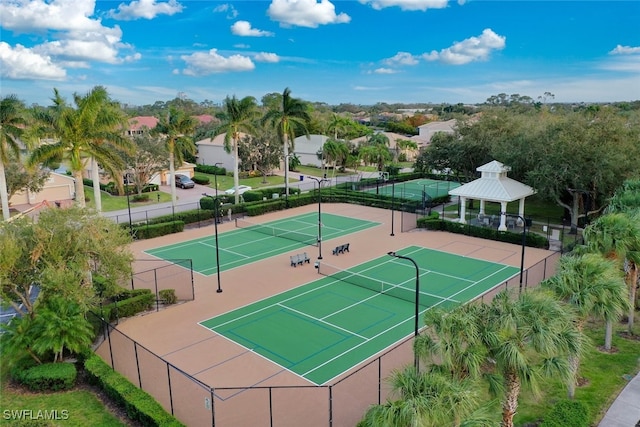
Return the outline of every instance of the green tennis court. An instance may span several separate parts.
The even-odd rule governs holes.
[[[239,228],[218,234],[218,251],[220,272],[291,251],[309,250],[312,245],[317,245],[318,233],[318,213],[309,213],[261,224],[252,223],[245,220],[237,220],[236,224]],[[145,251],[145,253],[165,260],[192,259],[193,270],[205,275],[217,274],[216,261],[216,246],[215,235],[211,235]],[[321,213],[322,241],[342,236],[379,225],[379,223],[327,213]]]
[[[341,270],[321,262],[318,271],[323,277],[315,281],[202,322],[200,324],[316,384],[324,384],[380,351],[414,333],[416,267],[409,261],[386,256],[359,265],[349,270]],[[414,246],[395,252],[413,259],[419,267],[421,289],[419,300],[421,314],[433,306],[449,308],[468,302],[519,273],[518,268]]]
[[[405,199],[421,201],[427,196],[433,198],[447,195],[449,191],[462,185],[457,182],[426,179],[418,179],[394,184],[386,183],[377,187],[365,189],[369,193],[379,194],[387,196],[392,196]]]

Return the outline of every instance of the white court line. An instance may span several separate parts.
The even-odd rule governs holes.
[[[301,311],[292,308],[279,303],[276,304],[276,305],[305,317],[306,317],[329,326],[365,340],[369,339],[368,338],[360,335],[350,330],[343,328],[331,323],[323,320],[325,318],[317,318]]]

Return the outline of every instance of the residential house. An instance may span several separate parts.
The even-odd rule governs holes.
[[[41,191],[37,192],[33,192],[26,190],[18,192],[9,199],[10,206],[33,205],[47,201],[52,203],[56,202],[62,204],[68,204],[75,198],[74,178],[68,175],[54,172],[51,172]]]

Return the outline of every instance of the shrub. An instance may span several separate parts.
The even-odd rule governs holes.
[[[117,318],[133,316],[141,312],[147,311],[151,309],[155,301],[155,295],[151,293],[151,291],[147,289],[138,290],[141,294],[122,301],[107,305],[102,307],[104,317],[110,322],[115,321]]]
[[[159,297],[160,301],[164,304],[175,304],[177,301],[177,297],[174,289],[165,289],[159,291]]]
[[[131,197],[131,201],[135,203],[136,202],[147,202],[150,200],[150,196],[147,194],[143,194],[139,195],[137,194]]]
[[[585,403],[577,400],[560,400],[554,405],[546,416],[540,427],[586,427],[590,426],[588,409]]]
[[[211,182],[210,181],[208,177],[201,177],[195,176],[191,179],[197,184],[203,185],[207,185]]]
[[[20,377],[19,381],[33,391],[53,391],[66,390],[74,387],[77,375],[77,371],[75,365],[70,363],[46,363],[48,364],[37,365],[27,369]]]
[[[226,169],[224,168],[219,167],[211,165],[207,165],[199,164],[195,166],[195,171],[198,172],[215,175],[226,175],[227,173]]]
[[[125,377],[114,370],[108,365],[98,356],[95,354],[86,359],[84,366],[89,378],[91,382],[100,386],[113,401],[119,406],[125,409],[130,419],[139,422],[140,425],[151,426],[184,426],[176,418],[166,412],[162,406],[147,393],[134,385]]]
[[[184,221],[173,221],[156,224],[138,225],[133,226],[136,238],[141,239],[152,238],[174,233],[180,232],[184,230]]]

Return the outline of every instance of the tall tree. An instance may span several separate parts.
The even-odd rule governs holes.
[[[332,171],[332,177],[335,176],[336,169],[338,164],[343,164],[349,154],[349,149],[346,143],[337,140],[329,139],[323,144],[322,151],[322,156],[327,162],[331,162],[333,166]]]
[[[53,143],[41,143],[31,154],[27,164],[31,165],[61,158],[68,160],[69,166],[75,180],[75,201],[80,207],[85,207],[85,197],[83,181],[84,173],[87,167],[87,162],[91,162],[96,208],[100,210],[100,195],[99,191],[98,162],[107,170],[113,170],[124,167],[117,150],[130,150],[130,144],[122,135],[124,117],[113,101],[111,101],[105,88],[101,86],[97,86],[84,96],[74,94],[75,108],[67,104],[58,91],[54,89],[53,105],[49,108],[34,110],[36,122],[36,135],[53,140]]]
[[[8,220],[10,217],[9,205],[8,201],[9,199],[5,174],[5,167],[9,162],[9,157],[12,153],[16,158],[20,159],[20,148],[18,140],[26,124],[24,104],[14,95],[10,95],[0,99],[0,192],[1,206],[4,220]]]
[[[169,112],[159,117],[159,122],[153,130],[153,135],[160,135],[164,138],[169,156],[170,185],[172,198],[172,205],[175,206],[177,201],[175,178],[175,173],[176,163],[182,167],[184,152],[192,153],[196,153],[196,147],[193,141],[193,135],[198,122],[196,118],[188,115],[182,110],[170,107]]]
[[[489,364],[485,367],[493,367],[493,374],[501,381],[502,413],[501,427],[513,427],[513,418],[517,411],[519,395],[522,387],[527,387],[536,394],[539,390],[541,377],[554,377],[568,380],[571,374],[571,370],[567,361],[568,356],[581,351],[583,339],[573,324],[573,314],[567,306],[548,292],[535,290],[523,293],[516,298],[505,291],[498,294],[489,305],[484,305],[479,317],[481,328],[481,342],[486,347]],[[495,380],[489,384],[496,384]]]
[[[617,262],[618,266],[625,274],[625,279],[628,289],[629,308],[628,313],[628,332],[632,333],[634,321],[635,304],[638,279],[638,267],[640,263],[640,208],[632,211],[618,212],[606,214],[599,217],[584,230],[585,245],[592,251],[601,253],[606,257]]]
[[[276,108],[272,108],[268,110],[262,119],[262,123],[269,123],[276,127],[279,138],[280,137],[284,150],[285,182],[285,194],[288,195],[289,191],[288,173],[289,171],[289,152],[294,150],[293,143],[297,134],[304,134],[309,138],[308,124],[311,120],[307,106],[303,101],[296,98],[291,97],[291,92],[289,88],[285,88],[282,95],[282,103]]]
[[[231,98],[227,96],[224,101],[223,106],[223,110],[215,116],[222,122],[216,130],[216,134],[225,134],[224,143],[225,150],[229,153],[233,152],[234,162],[234,172],[235,204],[239,204],[239,165],[238,146],[241,132],[254,135],[255,131],[254,121],[258,118],[259,114],[255,98],[249,96],[238,100],[234,94]]]
[[[136,149],[134,154],[126,157],[127,166],[134,172],[131,175],[132,179],[129,183],[135,185],[137,194],[140,195],[145,187],[154,176],[164,170],[169,166],[169,155],[166,144],[161,140],[147,133],[134,136],[133,141]]]
[[[568,304],[575,310],[576,316],[575,325],[582,334],[586,322],[592,316],[604,319],[608,325],[604,344],[610,347],[612,322],[621,317],[627,306],[627,292],[621,275],[613,262],[605,259],[599,254],[588,253],[581,255],[569,255],[561,257],[556,275],[541,283],[543,287],[550,289],[557,297]],[[574,399],[580,363],[580,354],[569,354],[569,362],[571,370],[571,374],[568,384],[568,397]]]
[[[130,277],[132,256],[125,246],[131,241],[128,232],[109,219],[89,213],[84,209],[75,207],[66,209],[49,208],[41,211],[36,222],[26,216],[14,221],[3,223],[0,229],[0,298],[9,304],[22,316],[32,316],[36,309],[33,298],[33,286],[36,282],[39,288],[38,301],[41,302],[52,296],[59,296],[82,304],[87,308],[93,303],[94,291],[92,287],[92,276],[97,274],[108,279],[109,283],[125,283]],[[118,293],[118,287],[107,289],[106,296]]]
[[[280,163],[280,149],[277,136],[273,129],[261,126],[257,126],[254,135],[247,135],[240,139],[239,144],[239,156],[243,162],[256,168],[262,175],[264,184],[267,184],[267,177]]]

